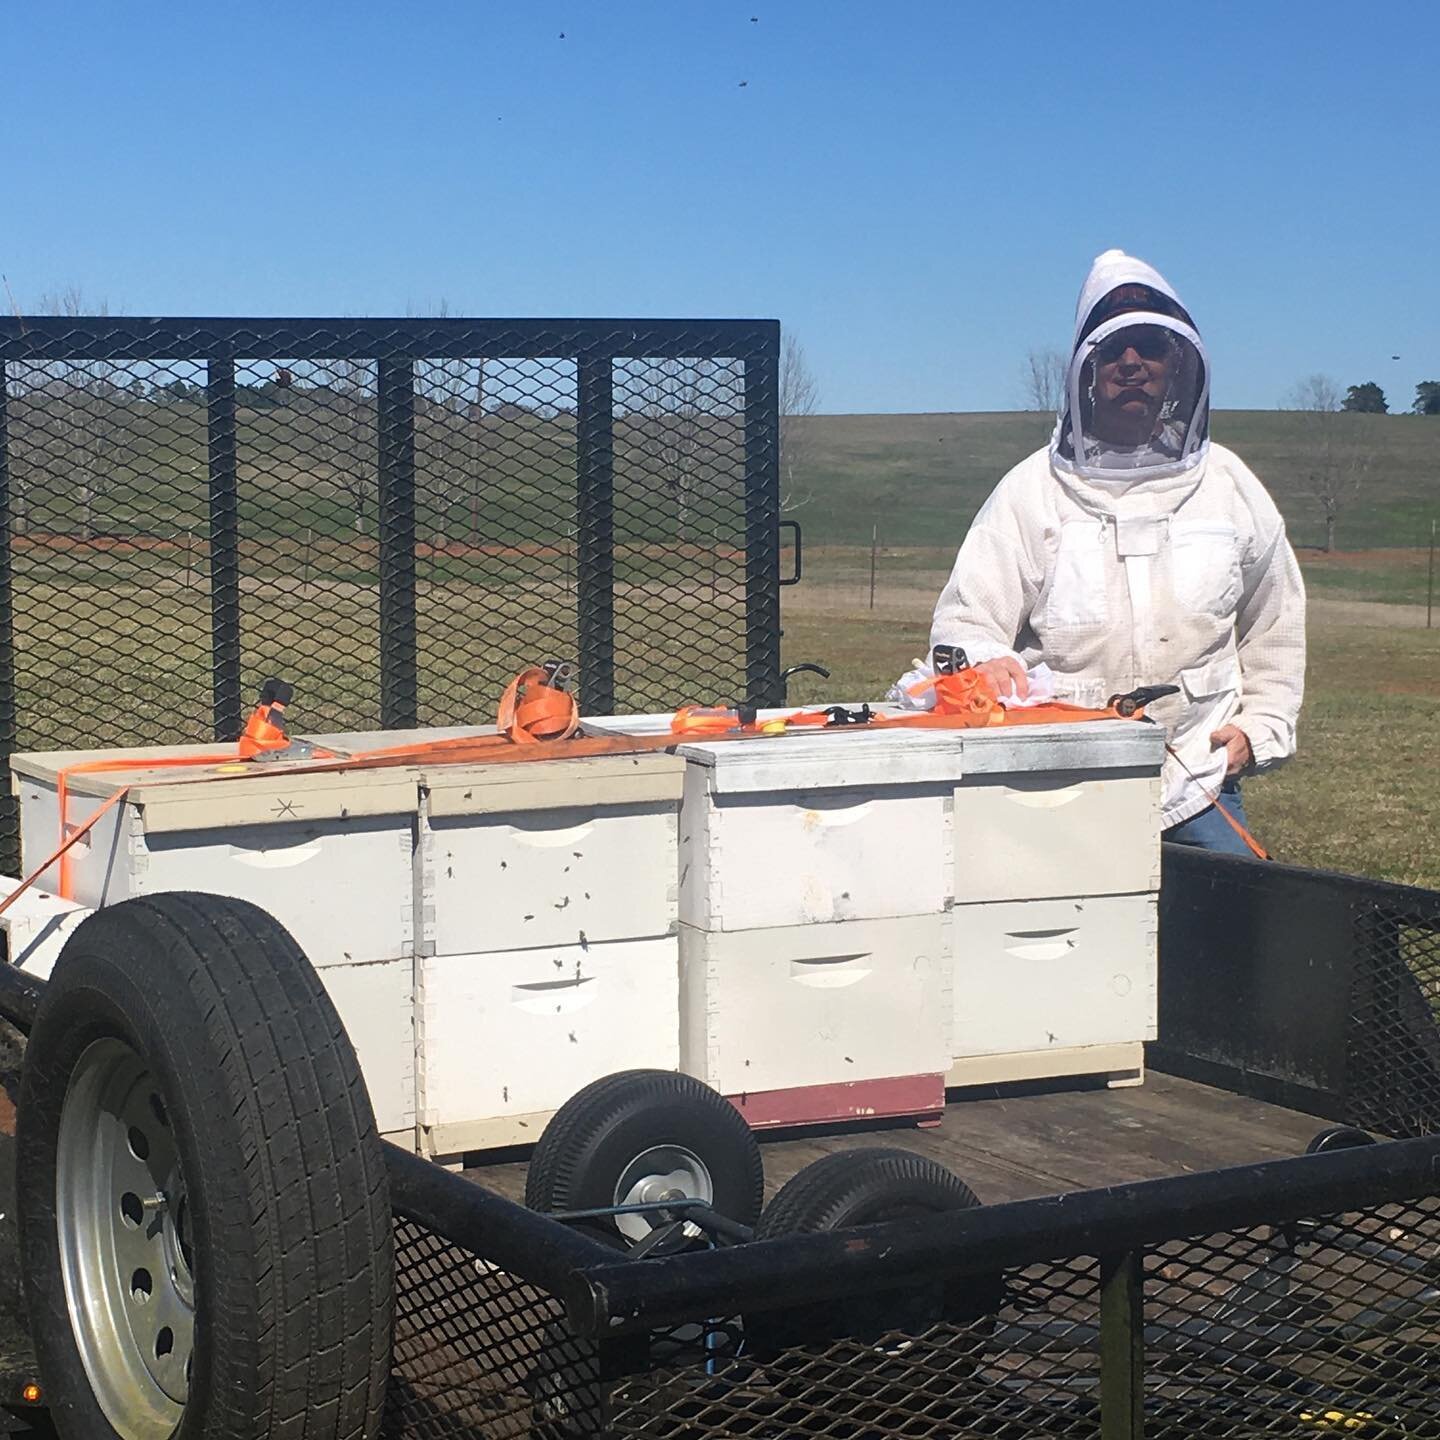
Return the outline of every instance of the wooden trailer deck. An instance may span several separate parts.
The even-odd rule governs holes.
[[[1322,1119],[1153,1071],[1140,1087],[1114,1089],[1013,1087],[1006,1091],[962,1092],[950,1101],[941,1124],[927,1129],[893,1123],[772,1133],[762,1137],[767,1197],[807,1163],[833,1150],[868,1145],[897,1146],[929,1157],[949,1167],[989,1204],[1296,1156],[1327,1123]],[[526,1166],[523,1154],[508,1152],[501,1157],[471,1157],[465,1177],[512,1199],[523,1199]]]

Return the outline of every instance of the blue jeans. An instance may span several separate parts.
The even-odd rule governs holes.
[[[1164,840],[1222,853],[1249,857],[1251,853],[1241,838],[1216,811],[1221,806],[1242,825],[1247,825],[1238,779],[1231,777],[1225,781],[1220,792],[1217,806],[1212,806],[1187,820],[1164,831],[1162,836]]]

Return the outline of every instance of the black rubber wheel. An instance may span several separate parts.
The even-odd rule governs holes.
[[[559,1108],[534,1149],[527,1176],[526,1205],[541,1212],[583,1210],[667,1198],[674,1194],[703,1199],[718,1213],[749,1227],[758,1219],[763,1199],[763,1168],[758,1145],[745,1120],[727,1100],[692,1076],[657,1070],[634,1070],[603,1077],[580,1090]],[[593,1222],[595,1231],[619,1244],[642,1240],[656,1222],[640,1215]]]
[[[1338,1125],[1323,1130],[1315,1135],[1308,1144],[1304,1153],[1308,1155],[1327,1153],[1376,1144],[1375,1137],[1356,1127],[1344,1125]]]
[[[833,1153],[811,1163],[789,1180],[765,1209],[756,1230],[756,1240],[786,1234],[809,1233],[872,1224],[908,1216],[974,1208],[982,1203],[967,1185],[942,1165],[902,1149],[870,1147]]]
[[[66,945],[45,990],[25,1056],[18,1119],[18,1204],[25,1292],[43,1383],[61,1440],[247,1440],[278,1433],[296,1440],[373,1440],[379,1429],[389,1365],[393,1271],[392,1234],[384,1160],[365,1086],[342,1024],[310,963],[282,925],[250,903],[203,894],[168,893],[103,908],[82,922]]]
[[[982,1204],[971,1188],[940,1164],[902,1149],[872,1147],[833,1153],[814,1162],[789,1179],[765,1209],[755,1230],[755,1240],[813,1233],[975,1208]],[[775,1312],[758,1312],[746,1319],[746,1335],[761,1352],[813,1345],[845,1336],[871,1343],[888,1331],[914,1335],[942,1321],[963,1325],[997,1314],[1004,1297],[1002,1276],[972,1276],[946,1282],[941,1280],[836,1302],[823,1302]]]

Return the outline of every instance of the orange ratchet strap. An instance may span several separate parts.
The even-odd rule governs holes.
[[[498,707],[497,727],[511,742],[523,744],[570,738],[579,729],[580,719],[577,698],[564,686],[573,672],[570,666],[558,662],[550,662],[543,666],[532,666],[522,671],[504,690]]]
[[[1172,746],[1167,743],[1166,751],[1195,783],[1209,799],[1213,807],[1255,856],[1262,860],[1271,860],[1270,855],[1247,828],[1231,814],[1220,802],[1219,791],[1212,793],[1183,760]]]
[[[253,760],[260,755],[274,756],[292,743],[284,722],[285,709],[293,696],[293,686],[273,677],[263,683],[258,702],[233,750],[192,755],[159,757],[143,761],[103,759],[64,767],[57,772],[57,802],[61,845],[55,854],[21,887],[22,891],[58,858],[57,892],[62,899],[73,899],[69,852],[73,845],[114,802],[113,798],[71,837],[68,824],[69,779],[73,775],[103,773],[116,770],[184,769]],[[330,752],[317,752],[328,758]]]
[[[10,898],[27,888],[37,876],[58,860],[57,894],[64,899],[72,899],[69,850],[116,801],[118,796],[111,796],[91,818],[72,833],[68,824],[69,777],[81,774],[98,774],[117,770],[186,768],[196,766],[233,762],[238,758],[234,749],[228,751],[178,757],[158,757],[143,761],[107,759],[80,763],[59,769],[57,773],[57,801],[61,846]]]
[[[24,893],[33,886],[40,876],[59,860],[62,866],[62,874],[69,850],[83,838],[108,811],[120,803],[128,793],[129,787],[125,785],[105,800],[97,810],[82,824],[76,827],[54,852],[0,902],[0,914],[4,913]],[[70,898],[62,892],[62,898]]]
[[[1113,697],[1103,710],[1056,702],[1006,710],[990,680],[963,663],[963,652],[955,651],[949,668],[912,689],[914,694],[933,687],[937,702],[934,711],[887,714],[830,707],[759,718],[753,707],[681,706],[667,731],[660,734],[581,736],[577,698],[567,686],[573,667],[554,661],[526,668],[504,689],[497,712],[497,734],[415,742],[352,754],[300,749],[308,742],[291,742],[283,718],[292,692],[282,681],[267,681],[241,740],[234,749],[137,761],[133,756],[84,762],[59,770],[57,785],[61,845],[21,887],[21,891],[58,860],[58,894],[72,899],[68,851],[126,791],[113,795],[85,824],[72,832],[66,819],[71,776],[117,770],[162,770],[227,765],[231,772],[210,778],[242,778],[265,771],[249,763],[261,757],[283,759],[285,775],[328,773],[352,769],[393,768],[429,763],[513,763],[544,759],[642,753],[671,749],[685,737],[725,740],[780,734],[803,727],[838,733],[859,728],[966,728],[1140,717],[1154,690]],[[289,747],[296,752],[294,761],[283,753]]]

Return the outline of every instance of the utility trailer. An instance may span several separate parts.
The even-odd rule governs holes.
[[[203,954],[241,1035],[283,991],[296,1024],[264,1029],[235,1112],[193,1102],[163,1063],[139,1076],[101,1034],[67,1040],[91,1118],[116,1117],[126,1166],[154,1135],[156,1083],[216,1131],[188,1138],[208,1159],[185,1204],[121,1188],[113,1256],[123,1257],[127,1193],[200,1286],[235,1286],[185,1337],[198,1360],[184,1402],[144,1412],[133,1400],[159,1368],[96,1343],[122,1327],[89,1324],[88,1360],[43,1376],[64,1433],[99,1433],[112,1409],[133,1437],[189,1431],[415,1436],[1053,1436],[1440,1435],[1440,894],[1167,848],[1161,908],[1159,1029],[1147,1088],[954,1096],[939,1130],[777,1137],[760,1147],[769,1188],[799,1165],[854,1171],[862,1142],[948,1161],[988,1204],[906,1202],[836,1230],[791,1197],[783,1226],[743,1225],[678,1193],[547,1216],[505,1197],[556,1165],[537,1153],[528,1176],[495,1162],[462,1177],[379,1140],[357,1097],[357,1067],[299,949],[248,906],[211,897],[153,897],[102,910],[88,922],[93,950],[143,966],[163,932],[171,954]],[[45,1011],[75,1024],[105,983],[79,934],[49,993],[7,971],[4,1013],[32,1033],[30,1067],[57,1042]],[[213,1182],[249,1174],[254,1235],[214,1225],[235,1199]],[[61,1212],[98,1222],[108,1190],[60,1184]],[[72,1320],[58,1273],[43,1316],[50,1356]],[[107,1358],[128,1377],[97,1411],[84,1382]],[[227,1155],[234,1124],[269,1123],[273,1146]],[[88,996],[61,1006],[65,971],[89,963]],[[46,1153],[32,1114],[21,1110],[22,1163]],[[54,1106],[55,1075],[26,1078],[26,1097]],[[30,1221],[26,1266],[56,1259]],[[71,1279],[95,1257],[70,1227]],[[240,1397],[225,1387],[250,1364],[263,1383]],[[153,1007],[190,1003],[175,992],[150,996]],[[640,1242],[620,1227],[639,1216]]]

